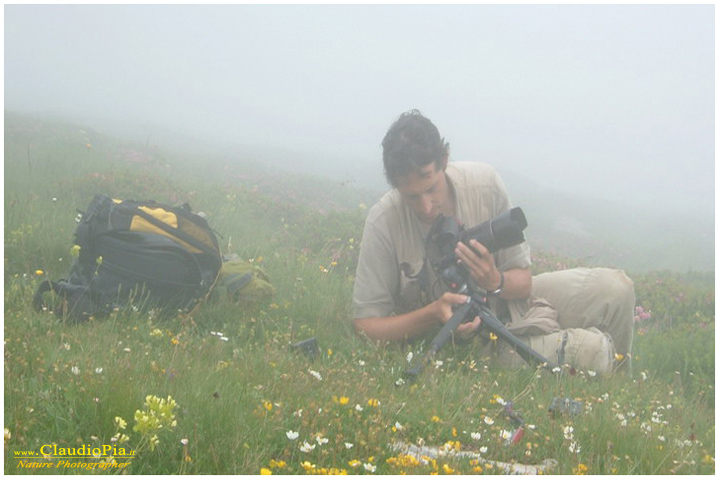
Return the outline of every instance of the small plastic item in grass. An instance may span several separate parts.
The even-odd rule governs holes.
[[[302,353],[312,359],[316,358],[319,353],[319,349],[315,336],[310,338],[291,345],[291,349],[294,351],[298,351]]]
[[[522,439],[524,434],[524,429],[525,421],[523,417],[519,413],[514,410],[512,401],[507,401],[504,406],[504,410],[507,417],[515,424],[517,428],[515,429],[507,440],[506,445],[515,445],[519,443]]]
[[[548,409],[548,411],[554,415],[560,414],[564,415],[568,414],[573,416],[582,413],[583,409],[583,404],[577,401],[566,397],[564,398],[555,397],[552,400]]]
[[[508,445],[515,445],[519,443],[522,439],[524,434],[524,430],[523,426],[521,426],[515,430],[511,435],[507,442]]]

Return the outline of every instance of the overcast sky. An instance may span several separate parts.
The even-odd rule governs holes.
[[[239,5],[208,6],[158,5],[97,6],[5,5],[5,107],[22,112],[67,114],[79,118],[105,117],[139,125],[157,125],[222,144],[264,145],[321,152],[354,166],[356,161],[382,170],[379,144],[390,123],[403,111],[416,107],[432,119],[450,144],[453,160],[478,160],[518,172],[549,187],[645,205],[714,209],[714,138],[715,96],[714,5],[518,5],[402,6],[371,5],[265,6]]]

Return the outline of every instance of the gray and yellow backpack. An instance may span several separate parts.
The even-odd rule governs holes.
[[[75,251],[79,253],[66,278],[56,281],[47,280],[40,284],[33,299],[35,310],[52,309],[59,316],[70,322],[82,321],[92,317],[101,317],[116,309],[125,308],[142,309],[155,308],[167,316],[189,311],[208,295],[219,274],[223,261],[215,234],[204,218],[192,212],[187,204],[175,207],[152,201],[116,200],[104,195],[96,195],[83,215],[75,233]],[[49,292],[53,292],[51,305],[46,303]]]

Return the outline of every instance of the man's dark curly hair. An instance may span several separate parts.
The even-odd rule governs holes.
[[[391,125],[382,142],[384,167],[387,180],[391,186],[396,187],[399,178],[412,172],[417,172],[432,162],[436,163],[436,168],[441,168],[443,160],[449,155],[449,144],[441,137],[437,128],[431,121],[422,115],[420,111],[414,109],[404,113]]]

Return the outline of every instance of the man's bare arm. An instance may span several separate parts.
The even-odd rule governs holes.
[[[494,257],[490,254],[485,246],[473,239],[469,242],[469,246],[459,241],[455,251],[458,258],[469,270],[471,276],[479,287],[487,291],[491,292],[497,289],[503,276],[503,286],[499,296],[506,300],[513,300],[529,298],[532,288],[532,275],[529,268],[518,268],[505,271],[501,273],[497,268],[494,261]]]
[[[469,298],[464,295],[445,293],[441,298],[417,310],[403,314],[383,317],[354,318],[355,330],[364,334],[372,340],[381,341],[403,341],[421,335],[434,327],[447,321],[452,315],[452,307],[466,302]],[[457,333],[464,334],[474,331],[480,326],[480,320],[476,318],[473,322],[463,324],[457,329]]]

